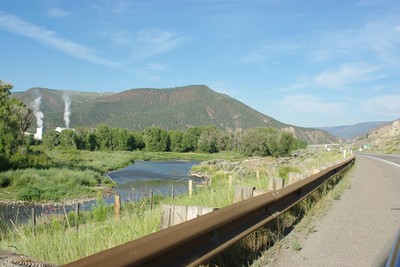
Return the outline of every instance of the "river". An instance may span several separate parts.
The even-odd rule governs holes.
[[[191,177],[187,174],[193,165],[199,164],[199,161],[138,161],[133,164],[120,170],[111,172],[107,174],[111,179],[117,183],[116,192],[121,196],[121,200],[125,202],[130,201],[137,201],[151,194],[167,196],[181,194],[188,191],[188,182],[191,178],[194,184],[202,182],[199,178]],[[31,210],[34,205],[0,205],[0,220],[23,222],[29,219]],[[52,206],[44,206],[38,205],[35,206],[37,214],[47,213],[64,213],[64,207],[66,212],[75,209],[70,205],[60,207],[56,205]],[[96,201],[83,202],[83,210],[90,210]],[[113,196],[105,198],[105,203],[110,204],[114,201]]]

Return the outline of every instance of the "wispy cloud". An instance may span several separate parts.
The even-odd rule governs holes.
[[[379,115],[388,116],[392,118],[400,118],[400,94],[394,94],[390,95],[385,95],[372,98],[363,102],[362,107],[363,107],[365,111]]]
[[[0,29],[1,29],[20,35],[30,38],[69,55],[94,63],[107,66],[115,67],[119,67],[123,66],[120,63],[104,59],[96,55],[92,49],[83,45],[64,38],[60,37],[54,32],[30,23],[16,16],[5,13],[0,10]]]
[[[102,13],[113,13],[118,15],[125,14],[131,7],[134,2],[135,1],[117,0],[105,0],[101,1],[96,1],[96,4],[95,4],[91,6],[93,9]]]
[[[339,57],[344,58],[348,57],[355,58],[367,58],[380,61],[383,63],[399,66],[400,56],[400,49],[397,48],[400,46],[400,32],[399,28],[400,24],[400,18],[397,16],[386,16],[385,20],[367,22],[362,28],[349,29],[341,31],[331,32],[324,34],[317,43],[317,47],[313,53],[313,58],[317,61],[335,60]]]
[[[326,88],[338,90],[343,89],[350,85],[364,83],[370,81],[379,79],[384,77],[383,75],[378,73],[381,68],[376,66],[372,66],[362,63],[353,63],[351,64],[344,64],[338,70],[325,71],[315,77],[314,80],[315,85]]]
[[[300,47],[298,46],[300,45],[296,44],[287,42],[283,42],[279,43],[279,42],[274,43],[266,42],[262,42],[258,44],[257,44],[255,49],[244,56],[243,59],[244,62],[253,63],[257,63],[264,62],[270,58],[270,57],[278,54],[281,56],[285,54],[291,53]]]
[[[337,114],[341,113],[341,109],[344,104],[338,103],[333,103],[325,102],[313,95],[305,94],[297,94],[295,95],[289,95],[284,97],[280,102],[285,108],[288,113],[310,113],[314,114],[317,112],[321,114]]]
[[[70,16],[71,14],[71,13],[63,9],[57,8],[50,8],[47,10],[47,14],[52,17],[60,18],[64,18]]]
[[[146,58],[158,54],[165,52],[174,48],[181,44],[187,40],[186,38],[176,33],[169,31],[164,31],[156,29],[154,30],[150,29],[146,29],[138,32],[135,36],[134,47],[132,53],[134,58],[137,59]]]
[[[143,68],[144,69],[154,71],[166,71],[167,69],[167,67],[163,64],[152,62],[151,63],[147,63]]]
[[[169,51],[186,42],[189,39],[177,33],[170,31],[165,31],[158,29],[144,29],[136,32],[132,32],[126,29],[122,29],[111,33],[107,33],[111,38],[115,45],[129,47],[131,50],[131,55],[133,59],[137,60],[146,58]]]

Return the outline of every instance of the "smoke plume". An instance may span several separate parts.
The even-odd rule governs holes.
[[[65,102],[64,117],[65,126],[68,130],[70,121],[69,117],[71,112],[70,113],[71,100],[69,96],[65,94],[63,96],[64,104]]]
[[[43,126],[43,120],[44,116],[43,112],[40,111],[41,99],[41,97],[38,97],[32,102],[31,107],[32,105],[32,109],[37,121],[37,126],[38,128],[42,128]]]

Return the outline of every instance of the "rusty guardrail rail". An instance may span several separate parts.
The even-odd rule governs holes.
[[[354,162],[355,156],[309,177],[276,191],[263,194],[220,209],[164,230],[159,231],[149,235],[64,265],[70,267],[108,266],[112,267],[133,266],[196,266],[217,255],[230,246],[255,230],[271,221],[303,199],[336,174]]]

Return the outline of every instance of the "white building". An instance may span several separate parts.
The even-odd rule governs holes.
[[[37,140],[42,140],[43,128],[41,127],[40,129],[38,126],[36,133],[34,135],[34,139]]]

